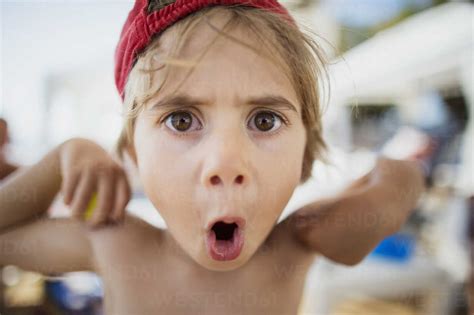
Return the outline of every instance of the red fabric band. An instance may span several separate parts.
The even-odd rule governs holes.
[[[148,0],[136,0],[135,4],[126,21],[121,33],[120,39],[115,54],[115,82],[120,95],[123,99],[126,80],[134,64],[136,56],[145,49],[151,40],[153,35],[160,33],[179,20],[194,12],[206,7],[216,5],[237,5],[248,6],[267,10],[271,12],[279,14],[285,19],[294,25],[296,24],[286,9],[276,0],[177,0],[161,9],[150,14],[147,14]]]

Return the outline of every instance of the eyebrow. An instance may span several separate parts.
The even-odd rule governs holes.
[[[196,98],[194,98],[186,94],[174,94],[165,97],[161,100],[152,106],[151,106],[150,110],[156,110],[162,108],[184,107],[195,106],[200,106],[212,103],[210,101]],[[289,100],[282,96],[276,95],[266,95],[259,97],[252,97],[246,100],[245,104],[253,106],[264,106],[281,108],[286,109],[299,113],[295,105],[290,102]]]

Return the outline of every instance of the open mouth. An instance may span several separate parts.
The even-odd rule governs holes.
[[[208,252],[212,259],[222,261],[232,260],[236,258],[240,255],[243,245],[244,238],[243,237],[242,221],[229,222],[229,220],[220,220],[212,224],[207,234],[206,244],[207,246]]]

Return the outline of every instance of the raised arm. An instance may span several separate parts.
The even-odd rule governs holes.
[[[59,157],[60,147],[58,147],[49,153],[38,163],[28,168],[19,171],[10,178],[0,188],[0,233],[25,221],[40,217],[46,212],[60,188],[61,182],[61,178]]]
[[[120,166],[116,164],[102,148],[87,140],[75,139],[67,142],[52,151],[36,164],[16,174],[0,187],[0,265],[15,264],[27,269],[48,273],[59,273],[68,271],[92,269],[92,253],[88,234],[89,228],[80,220],[89,201],[94,192],[98,192],[98,205],[90,221],[90,226],[96,227],[107,222],[121,220],[125,206],[129,199],[130,193],[125,174]],[[50,219],[45,215],[53,199],[61,188],[66,204],[70,205],[76,218]]]
[[[336,262],[348,265],[353,265],[359,263],[384,238],[398,231],[416,205],[419,198],[424,189],[424,180],[421,169],[416,162],[393,160],[381,158],[371,172],[355,182],[343,192],[333,197],[317,201],[302,208],[285,220],[290,226],[295,239],[310,251],[318,252]]]

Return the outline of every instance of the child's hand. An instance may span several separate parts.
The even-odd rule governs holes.
[[[60,146],[60,163],[62,179],[62,184],[61,191],[64,197],[64,203],[70,206],[74,217],[87,220],[92,227],[109,221],[118,222],[123,219],[125,212],[125,207],[130,198],[130,189],[126,175],[121,166],[113,160],[111,156],[102,148],[93,142],[85,139],[71,139]],[[86,209],[90,214],[90,218],[87,217]],[[96,209],[87,209],[93,207]]]

